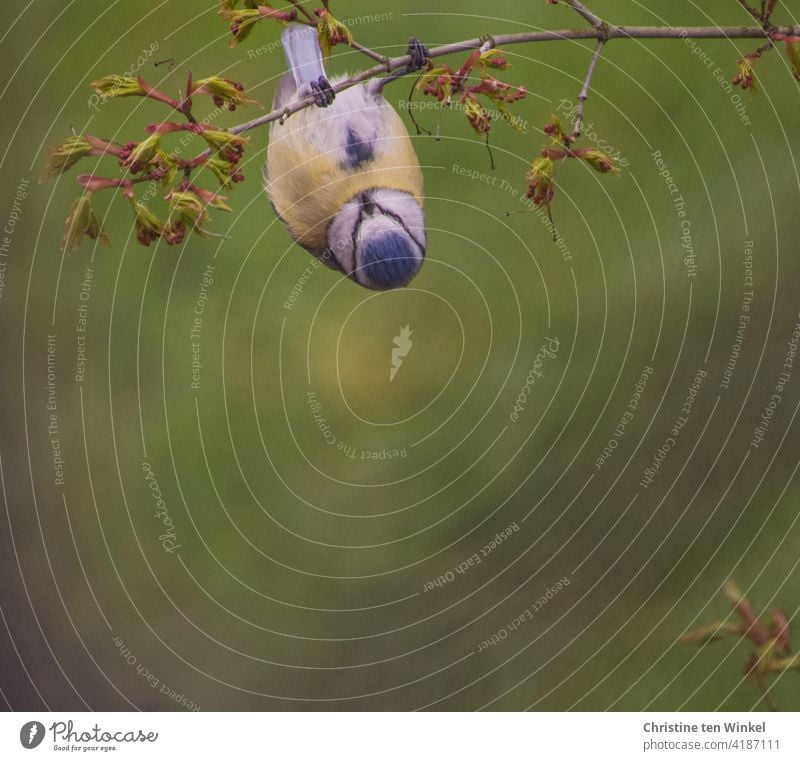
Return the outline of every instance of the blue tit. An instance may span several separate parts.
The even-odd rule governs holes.
[[[326,77],[316,29],[292,23],[283,30],[282,41],[289,69],[275,95],[274,108],[278,109],[312,94],[318,107],[304,108],[283,122],[272,122],[264,176],[266,189],[274,209],[293,239],[325,264],[340,271],[360,285],[377,291],[407,286],[420,269],[425,255],[426,235],[423,208],[423,179],[421,167],[402,119],[382,95],[383,86],[395,76],[356,85],[336,95]],[[413,63],[401,73],[421,68],[426,59],[426,50],[414,39],[409,48]]]

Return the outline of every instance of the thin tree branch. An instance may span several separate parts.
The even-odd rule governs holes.
[[[610,26],[606,29],[579,29],[551,30],[490,36],[494,47],[503,47],[515,44],[554,41],[592,39],[600,40],[629,39],[763,39],[767,36],[763,29],[751,26],[723,27],[684,27]],[[333,88],[337,93],[382,74],[394,71],[411,63],[410,55],[403,55],[386,61],[352,76],[336,84]],[[285,118],[313,104],[313,97],[309,96],[281,109],[277,109],[228,130],[235,134],[240,134],[260,126]],[[485,37],[448,44],[430,49],[428,54],[431,59],[480,48],[486,41]],[[775,28],[776,32],[789,36],[794,35],[800,36],[800,26]]]
[[[604,44],[610,39],[762,39],[769,38],[767,32],[761,28],[750,26],[722,27],[717,26],[701,27],[613,26],[603,23],[601,27],[582,29],[549,30],[488,36],[493,47],[503,47],[516,44],[554,41],[594,39]],[[228,129],[230,133],[237,135],[288,117],[314,104],[313,96],[307,96],[287,106],[272,111]],[[332,89],[338,93],[365,81],[401,68],[412,62],[409,54],[397,57],[382,59],[380,63],[337,83]],[[452,43],[430,49],[427,56],[431,59],[481,48],[487,41],[487,35],[479,38]],[[789,36],[800,36],[800,26],[790,27],[775,27],[769,31]],[[211,155],[211,150],[206,150],[191,161],[199,164]],[[603,46],[598,44],[591,68],[591,73]]]
[[[589,96],[589,90],[592,78],[603,49],[606,43],[605,39],[598,39],[594,52],[592,56],[582,88],[579,96],[575,115],[574,128],[569,138],[570,143],[575,142],[581,135],[583,123],[585,103]]]
[[[748,0],[738,0],[743,7],[751,16],[757,20],[761,21],[762,19],[761,14],[746,1]]]
[[[303,14],[308,20],[316,23],[316,21],[312,15],[308,11],[304,6],[300,0],[289,0],[293,6]]]
[[[361,44],[354,40],[349,43],[349,47],[362,53],[372,59],[381,63],[385,68],[388,63],[389,58]]]
[[[385,64],[388,58],[365,46],[352,39],[348,44],[350,47],[364,54],[374,60]],[[306,20],[298,17],[295,21],[314,27],[318,27],[319,21],[312,16],[303,5],[300,0],[289,0],[290,3],[306,17]]]
[[[585,7],[580,0],[564,0],[565,3],[571,7],[589,23],[595,28],[600,28],[604,25],[604,21],[598,16]]]
[[[771,39],[770,41],[766,43],[757,49],[756,52],[760,57],[764,53],[774,48],[775,44]]]

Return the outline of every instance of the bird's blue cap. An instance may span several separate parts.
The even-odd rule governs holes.
[[[368,287],[378,290],[386,290],[406,286],[418,272],[422,263],[419,247],[405,231],[387,231],[378,236],[365,240],[360,248],[360,254],[356,276],[359,282]]]

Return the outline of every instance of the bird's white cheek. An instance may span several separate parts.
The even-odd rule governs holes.
[[[355,246],[357,242],[354,240],[359,220],[360,212],[358,206],[348,204],[340,211],[332,221],[328,230],[327,241],[328,247],[346,274],[350,275],[355,267]]]

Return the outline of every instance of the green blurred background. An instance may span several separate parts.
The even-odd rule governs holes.
[[[227,237],[144,249],[131,238],[130,214],[122,198],[100,198],[111,247],[84,246],[70,259],[59,248],[63,220],[77,193],[75,170],[53,182],[38,183],[48,147],[75,129],[123,141],[138,139],[145,124],[167,117],[159,105],[121,99],[91,107],[89,81],[133,68],[145,49],[141,75],[176,93],[188,68],[198,77],[221,73],[238,80],[267,108],[284,66],[277,25],[264,24],[232,51],[215,2],[38,1],[2,6],[2,220],[15,216],[0,302],[2,381],[2,692],[8,709],[186,710],[383,709],[760,709],[757,691],[741,677],[748,647],[730,639],[699,650],[675,642],[685,630],[730,615],[719,586],[733,576],[761,610],[781,605],[791,617],[800,604],[797,464],[800,369],[790,375],[760,446],[750,444],[781,371],[798,314],[798,88],[780,51],[758,62],[759,96],[726,89],[740,54],[756,44],[709,41],[613,41],[604,52],[587,106],[588,134],[619,150],[627,163],[620,178],[601,176],[577,162],[562,169],[554,211],[562,248],[536,214],[522,212],[526,170],[544,139],[540,131],[563,97],[575,102],[590,55],[590,43],[556,42],[507,48],[513,68],[502,77],[531,91],[514,110],[529,126],[524,134],[497,123],[491,135],[497,168],[460,113],[443,115],[440,139],[414,138],[425,172],[429,259],[410,288],[376,296],[324,269],[314,269],[290,309],[284,305],[311,261],[277,223],[259,183],[268,132],[253,131],[244,169],[249,180],[231,193],[232,214],[213,213],[213,228]],[[370,3],[336,0],[333,9],[364,45],[397,55],[412,34],[431,46],[484,34],[579,26],[576,14],[537,0]],[[728,25],[749,23],[735,0],[674,3],[603,1],[594,9],[618,24]],[[639,483],[679,415],[699,369],[707,373],[685,425],[651,485]],[[743,312],[746,248],[752,248],[753,298],[730,387],[720,387]],[[653,154],[659,150],[683,196],[697,270],[689,277],[677,207]],[[392,339],[408,324],[414,345],[390,384]],[[646,367],[653,369],[635,414],[618,439],[614,433]],[[796,673],[773,686],[778,706],[800,710]],[[86,305],[86,380],[75,381],[80,304]],[[370,61],[341,47],[333,51],[332,72],[362,69]],[[525,392],[526,380],[547,337],[560,346]],[[514,524],[518,527],[477,564],[456,569]],[[212,266],[198,337],[190,334],[207,268]],[[48,335],[54,335],[54,386],[48,391]],[[223,118],[229,126],[260,112],[258,105]],[[63,485],[55,482],[54,441],[64,461]],[[398,103],[408,98],[406,79],[386,91]],[[776,21],[790,24],[798,3],[786,2]],[[612,438],[618,447],[600,468],[595,464]],[[437,113],[423,109],[419,121],[434,130]],[[87,267],[94,271],[88,296],[81,297]],[[516,422],[510,417],[521,392],[526,400]],[[193,342],[201,368],[192,388]]]

